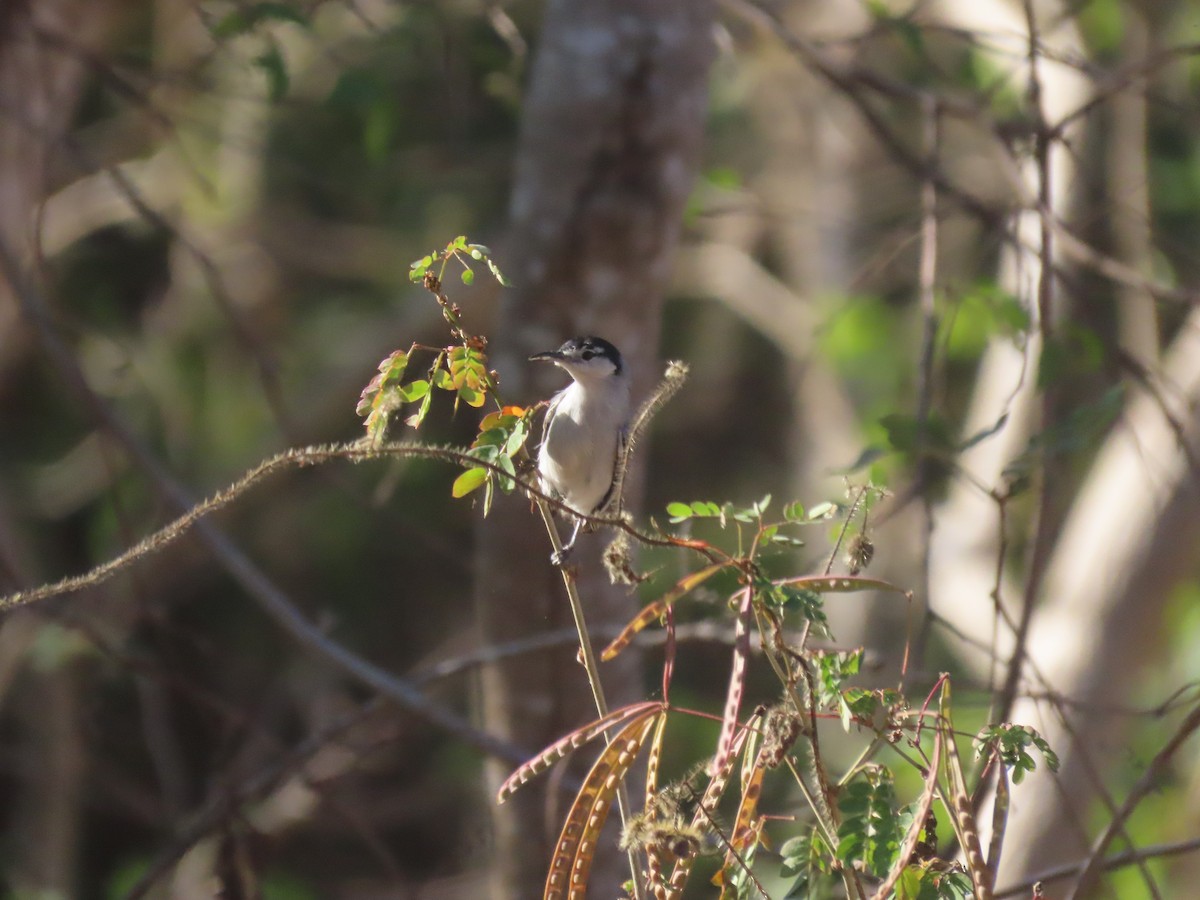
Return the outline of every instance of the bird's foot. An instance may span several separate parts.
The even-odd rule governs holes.
[[[550,558],[551,564],[558,568],[564,568],[568,562],[572,554],[573,546],[565,546],[560,550],[552,553]]]

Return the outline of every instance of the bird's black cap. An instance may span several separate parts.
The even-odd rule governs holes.
[[[529,360],[548,360],[553,361],[577,359],[587,360],[597,356],[602,356],[612,362],[616,373],[620,374],[623,369],[623,360],[618,349],[606,339],[594,336],[577,336],[565,342],[556,350],[539,353],[531,356]]]

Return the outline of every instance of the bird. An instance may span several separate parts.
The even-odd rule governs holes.
[[[530,361],[549,361],[566,371],[573,380],[568,386],[554,395],[544,417],[542,440],[537,454],[537,470],[540,487],[547,493],[560,499],[570,511],[586,516],[600,514],[614,499],[618,463],[625,443],[630,416],[630,386],[626,366],[618,349],[607,340],[594,336],[579,336],[566,341],[558,349],[531,355]],[[572,535],[561,551],[552,555],[552,563],[561,566],[574,546],[585,520],[577,517]]]

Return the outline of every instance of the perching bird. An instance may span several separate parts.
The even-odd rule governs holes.
[[[573,382],[554,396],[545,415],[542,440],[537,459],[539,482],[546,492],[558,497],[572,510],[587,515],[599,514],[612,501],[618,460],[624,441],[630,415],[630,395],[629,380],[621,355],[615,346],[600,337],[587,336],[570,339],[556,350],[535,354],[530,360],[548,360],[566,370]],[[560,565],[574,545],[583,523],[580,518],[561,554],[555,554],[553,561]]]

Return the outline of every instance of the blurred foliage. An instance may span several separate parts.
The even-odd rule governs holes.
[[[178,27],[167,4],[127,4],[104,58],[89,61],[67,145],[35,179],[49,199],[38,271],[57,326],[97,395],[129,422],[139,440],[199,497],[286,445],[360,437],[354,400],[380,360],[404,339],[441,348],[445,327],[422,288],[409,282],[410,262],[457,233],[485,238],[503,268],[506,213],[529,45],[536,46],[541,5],[330,3],[197,3]],[[846,125],[844,102],[768,38],[731,17],[721,23],[702,180],[687,207],[685,244],[733,244],[814,316],[813,332],[791,348],[733,305],[679,296],[664,317],[663,355],[690,360],[694,382],[656,421],[645,507],[706,538],[726,519],[741,523],[767,489],[807,503],[767,540],[795,570],[825,564],[828,512],[846,501],[840,471],[895,487],[931,458],[940,463],[995,432],[961,433],[981,355],[996,341],[1023,347],[1032,327],[1028,305],[999,286],[995,269],[1007,232],[969,217],[943,197],[933,410],[919,420],[917,362],[923,325],[915,281],[919,180]],[[365,698],[362,687],[311,662],[192,541],[184,541],[97,592],[39,607],[29,643],[0,646],[6,681],[0,792],[7,810],[0,868],[16,873],[24,857],[19,832],[39,754],[37,719],[71,720],[80,758],[81,897],[123,896],[190,811],[286,753],[297,740]],[[255,490],[217,520],[327,632],[387,669],[407,675],[464,651],[470,619],[471,510],[449,499],[454,476],[432,462],[402,462],[289,473]],[[349,878],[400,886],[478,870],[488,858],[474,785],[483,763],[440,732],[391,710],[354,730],[355,765],[314,781],[320,813],[254,847],[264,898],[331,896]],[[83,569],[109,558],[170,518],[174,510],[95,423],[92,400],[76,393],[29,341],[14,341],[0,355],[0,533],[4,590]],[[782,4],[792,26],[899,84],[974,103],[1018,134],[1029,103],[983,37],[971,40],[888,3],[855,5],[853,34],[829,33],[814,4]],[[1189,52],[1149,73],[1146,135],[1153,277],[1170,288],[1200,281],[1199,56]],[[1049,455],[1083,467],[1120,413],[1114,284],[1075,291],[1083,275],[1065,272],[1074,317],[1041,355],[1040,384],[1070,391],[1072,410],[1010,462],[1011,486],[1021,486]],[[1114,0],[1092,0],[1069,8],[1082,36],[1083,68],[1101,83],[1120,68],[1130,15],[1144,15],[1162,44],[1200,39],[1195,1],[1141,8]],[[432,404],[422,428],[429,442],[454,442],[499,465],[538,397],[513,397],[481,437],[467,376],[448,383],[462,404]],[[1102,251],[1112,249],[1111,212],[1126,200],[1108,195],[1100,160],[1114,139],[1109,108],[1100,103],[1076,152],[1090,186],[1077,201]],[[1160,697],[1200,675],[1194,583],[1181,588],[1164,628],[1170,674],[1145,674],[1144,697]],[[950,122],[939,151],[948,168],[1004,210],[1010,189],[975,133]],[[701,642],[676,666],[676,700],[702,708],[723,691],[729,649]],[[1129,826],[1139,842],[1164,841],[1196,825],[1175,805],[1182,782],[1149,799]],[[500,288],[454,274],[456,296],[483,331]],[[1159,727],[1138,728],[1116,795],[1128,789],[1163,739]],[[683,575],[675,551],[648,552],[640,562],[656,575],[639,593],[646,602]],[[733,586],[720,574],[679,611],[681,624],[706,620]],[[909,103],[878,103],[899,138],[918,148],[922,124]],[[672,720],[669,747],[713,745],[714,725],[690,718]],[[960,691],[960,728],[973,733],[983,718],[984,689]],[[103,169],[120,166],[154,215],[130,206]],[[803,840],[784,849],[789,880],[818,856]],[[466,707],[472,686],[461,678],[433,688],[453,708]],[[837,448],[829,470],[805,469],[814,436]],[[948,644],[935,637],[925,650],[928,670],[956,665]],[[802,392],[803,373],[830,371],[837,394]],[[71,685],[75,705],[53,706],[42,689],[59,677]],[[422,358],[418,403],[446,386]],[[1187,309],[1161,300],[1163,338],[1173,335]],[[1140,878],[1128,871],[1110,882],[1121,897],[1143,896]],[[885,610],[876,625],[894,648],[904,621]],[[919,779],[901,774],[888,808],[919,792]],[[752,675],[747,695],[772,701],[779,684]],[[870,813],[879,798],[847,792],[855,813]],[[672,748],[664,767],[678,776],[692,759]],[[492,486],[478,473],[457,491]],[[710,508],[699,496],[741,498]],[[796,592],[779,603],[812,610]]]

